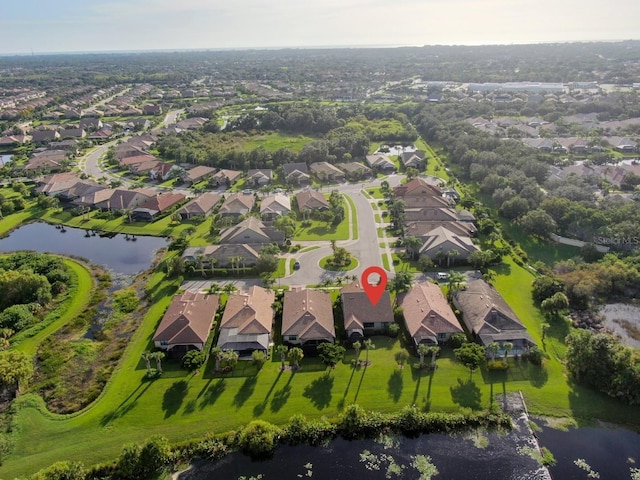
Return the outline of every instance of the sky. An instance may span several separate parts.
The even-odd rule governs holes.
[[[311,0],[24,0],[16,2],[5,0],[0,11],[0,54],[108,51],[339,46],[458,45],[508,44],[640,39],[640,0]]]

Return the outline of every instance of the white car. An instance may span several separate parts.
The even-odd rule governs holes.
[[[436,274],[436,278],[439,280],[444,280],[448,279],[449,276],[448,273],[443,272],[439,272],[437,273]]]

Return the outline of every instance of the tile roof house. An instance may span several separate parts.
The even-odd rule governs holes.
[[[247,244],[256,246],[260,245],[264,246],[274,243],[283,243],[285,239],[283,232],[271,226],[267,226],[256,217],[250,216],[236,225],[225,229],[220,234],[219,244],[229,243],[242,244]]]
[[[373,171],[368,167],[360,163],[356,162],[350,162],[346,163],[343,163],[335,165],[344,171],[347,179],[352,180],[357,180],[369,178],[373,176]]]
[[[393,188],[393,193],[395,198],[404,200],[406,202],[409,197],[425,197],[429,196],[442,197],[442,190],[437,186],[431,184],[421,178],[415,178],[405,184]]]
[[[407,221],[404,231],[406,237],[413,236],[421,238],[424,242],[428,234],[435,229],[439,227],[442,227],[448,230],[454,235],[470,237],[475,236],[478,231],[473,223],[454,221],[456,222],[440,221]]]
[[[235,266],[239,263],[243,267],[250,267],[256,265],[259,255],[258,251],[251,246],[246,244],[223,244],[219,245],[212,245],[204,247],[190,247],[186,248],[181,258],[186,262],[198,263],[200,256],[204,256],[204,261],[206,268],[210,268],[213,270],[217,267],[226,268]],[[212,266],[210,259],[216,259]]]
[[[257,188],[270,184],[273,180],[273,170],[269,169],[252,169],[247,172],[247,184]]]
[[[105,211],[113,211],[134,209],[155,197],[157,195],[154,191],[146,189],[139,189],[129,190],[117,188],[115,189],[105,189],[92,195],[87,195],[82,197],[74,203],[87,206]]]
[[[398,304],[403,310],[404,319],[407,330],[413,341],[415,347],[422,343],[433,345],[442,344],[448,340],[452,334],[464,332],[460,324],[439,286],[428,281],[414,285],[407,293],[401,295]]]
[[[181,175],[182,180],[189,184],[194,184],[209,178],[214,174],[215,170],[214,168],[206,166],[197,166],[193,168],[185,171]]]
[[[247,195],[239,193],[234,193],[225,198],[224,202],[217,213],[222,217],[239,217],[250,213],[255,203],[255,195]]]
[[[229,295],[221,322],[217,346],[223,350],[232,350],[239,353],[240,358],[250,358],[253,351],[258,350],[268,354],[271,341],[271,337],[274,315],[273,304],[275,300],[274,292],[258,286],[252,286],[247,293],[242,293]]]
[[[213,211],[215,207],[221,200],[222,196],[213,192],[206,192],[193,199],[177,211],[184,221],[196,216],[208,217]]]
[[[274,220],[277,217],[286,215],[291,212],[291,204],[290,197],[281,193],[277,193],[263,198],[260,207],[260,215],[263,220],[268,221]]]
[[[158,162],[155,167],[149,170],[149,174],[151,179],[156,180],[166,181],[170,178],[178,177],[183,170],[182,168],[175,164],[164,162]]]
[[[143,203],[134,209],[133,208],[132,217],[134,221],[152,221],[159,215],[186,198],[182,193],[165,193],[163,194],[159,194]]]
[[[498,292],[490,285],[483,280],[475,280],[468,283],[466,289],[457,291],[454,295],[454,306],[462,312],[463,322],[476,341],[485,347],[494,342],[501,344],[508,341],[514,345],[510,355],[521,354],[535,344],[520,320]]]
[[[168,352],[171,357],[181,357],[190,350],[196,349],[202,351],[210,333],[219,304],[219,297],[215,295],[210,295],[199,293],[187,292],[174,296],[153,337],[155,347]]]
[[[318,192],[313,190],[307,190],[297,193],[295,196],[298,208],[301,213],[304,210],[320,210],[320,211],[329,209],[329,204],[323,193]]]
[[[376,305],[374,306],[361,286],[357,280],[342,288],[340,293],[342,304],[345,330],[348,338],[353,341],[363,337],[366,334],[372,334],[384,330],[389,324],[394,323],[394,319],[389,292],[385,290]]]
[[[447,256],[447,265],[452,260],[466,260],[471,253],[480,250],[473,243],[470,237],[456,235],[444,227],[440,226],[429,232],[424,236],[425,240],[423,245],[420,250],[420,255],[426,255],[433,259],[439,259],[439,252],[446,256],[448,252],[458,251],[458,254],[455,258]]]
[[[385,173],[391,173],[395,172],[396,168],[395,164],[385,155],[379,154],[375,154],[371,155],[366,155],[366,161],[371,169],[381,171]]]
[[[311,164],[309,168],[312,174],[314,174],[320,181],[336,183],[345,181],[345,176],[344,172],[335,166],[328,162],[317,162]]]
[[[99,118],[91,117],[85,117],[80,119],[79,124],[79,128],[83,129],[86,131],[95,131],[101,129],[103,126],[103,122]]]
[[[71,138],[84,138],[86,135],[86,131],[80,128],[72,128],[70,129],[64,129],[60,131],[60,138],[64,139]]]
[[[296,163],[282,164],[283,173],[285,182],[293,185],[304,186],[309,184],[310,180],[309,171],[306,163],[302,162],[298,162]]]
[[[231,186],[240,179],[242,175],[241,171],[230,170],[226,169],[222,169],[217,172],[211,176],[210,180],[210,184],[216,186]]]
[[[67,160],[67,152],[63,150],[47,150],[42,152],[34,154],[28,161],[27,165],[26,165],[24,170],[42,172],[58,172],[64,168],[64,161]]]
[[[284,343],[304,347],[314,347],[322,343],[335,341],[335,330],[332,304],[330,294],[322,291],[298,288],[286,291],[284,295],[282,321],[282,335]]]
[[[53,130],[35,130],[31,132],[32,142],[35,143],[46,143],[51,141],[60,139],[60,135],[57,131]]]

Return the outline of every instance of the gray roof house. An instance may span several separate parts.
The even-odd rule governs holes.
[[[330,294],[319,290],[297,288],[284,293],[282,321],[282,337],[284,342],[294,345],[313,348],[322,343],[335,341],[335,330],[332,304]]]
[[[361,286],[359,281],[355,281],[341,289],[341,297],[343,312],[345,330],[348,338],[353,341],[363,337],[366,334],[372,334],[384,330],[389,324],[394,323],[394,319],[389,292],[385,290],[377,304],[374,306]]]

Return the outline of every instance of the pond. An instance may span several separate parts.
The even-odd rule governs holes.
[[[622,343],[633,348],[640,348],[640,306],[638,305],[621,303],[605,304],[599,312],[604,318],[604,326],[609,330],[620,337]]]
[[[157,250],[168,245],[165,238],[145,236],[135,236],[120,234],[104,234],[76,228],[56,226],[42,222],[38,222],[22,226],[15,230],[7,237],[0,239],[0,252],[6,252],[20,250],[31,250],[43,253],[48,252],[81,257],[106,268],[118,274],[133,275],[149,268]]]

